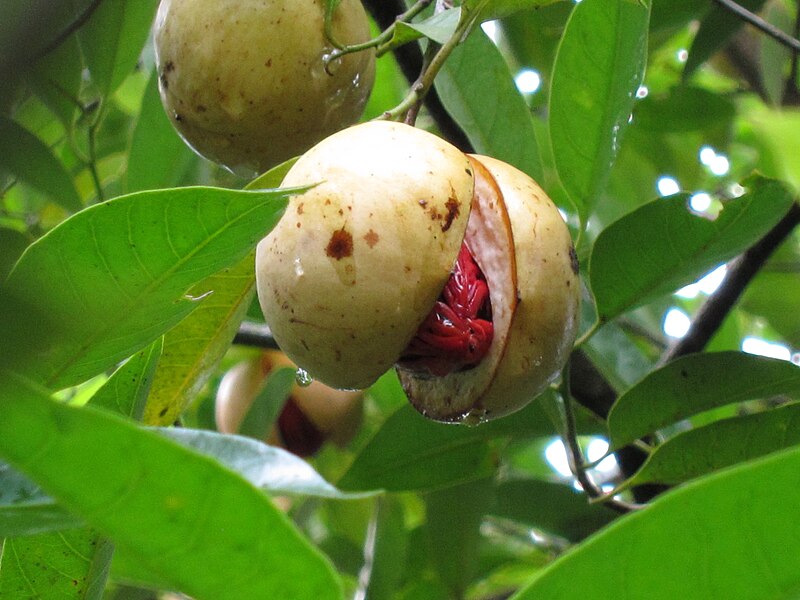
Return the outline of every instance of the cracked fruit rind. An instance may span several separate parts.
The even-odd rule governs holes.
[[[322,57],[332,49],[324,34],[325,0],[161,0],[154,29],[157,68],[162,102],[170,119],[185,141],[203,156],[246,176],[258,173],[299,154],[323,138],[358,121],[371,90],[375,73],[374,51],[370,50],[349,54],[331,64],[327,74]],[[338,42],[349,45],[364,42],[370,38],[367,16],[359,0],[342,0],[333,16],[333,35]]]
[[[477,233],[467,233],[467,242],[477,234],[482,243],[472,242],[476,259],[489,280],[495,335],[489,354],[475,369],[452,373],[443,377],[423,378],[399,368],[398,373],[409,400],[421,413],[435,420],[477,422],[507,415],[525,406],[539,394],[558,376],[568,357],[577,333],[580,290],[576,256],[567,226],[557,208],[533,179],[507,163],[485,156],[473,156],[485,169],[476,166],[476,197],[472,211],[480,210],[484,216],[476,221]],[[504,260],[506,238],[513,244],[512,260]],[[508,239],[501,233],[506,223],[510,227]],[[510,268],[513,272],[501,272]]]
[[[445,286],[464,238],[473,192],[473,169],[465,154],[431,133],[400,123],[378,121],[357,125],[328,137],[303,155],[286,175],[282,187],[318,185],[292,198],[281,221],[258,246],[256,261],[257,290],[263,313],[280,348],[313,377],[333,387],[358,389],[368,387],[397,361]]]

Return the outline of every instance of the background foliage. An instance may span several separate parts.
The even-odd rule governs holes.
[[[166,598],[168,591],[216,600],[249,598],[491,599],[496,598],[796,598],[800,592],[800,447],[800,276],[799,208],[800,124],[797,53],[710,0],[468,0],[431,18],[430,10],[393,33],[405,45],[379,59],[377,83],[364,118],[375,118],[399,103],[420,71],[420,44],[447,41],[465,14],[485,20],[449,56],[417,122],[463,147],[506,160],[537,178],[563,211],[577,241],[584,285],[583,335],[561,384],[513,416],[471,429],[428,422],[409,407],[392,372],[367,391],[363,426],[347,448],[328,446],[308,461],[253,440],[214,432],[213,402],[219,379],[230,366],[260,352],[233,339],[243,320],[256,322],[252,248],[275,224],[292,190],[280,190],[281,170],[249,183],[194,155],[174,132],[160,104],[149,35],[157,0],[4,0],[0,25],[0,519],[0,598]],[[749,0],[739,3],[790,36],[798,37],[796,0]],[[390,26],[402,3],[367,1],[376,30]],[[263,398],[274,418],[291,382],[280,370]]]

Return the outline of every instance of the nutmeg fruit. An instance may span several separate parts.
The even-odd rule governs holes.
[[[162,102],[171,121],[186,142],[201,155],[245,176],[260,172],[301,153],[321,139],[359,120],[374,81],[375,61],[373,49],[349,54],[325,66],[324,59],[333,49],[324,32],[325,0],[160,0],[154,31],[156,59]],[[348,45],[366,42],[370,37],[367,16],[359,0],[343,0],[333,13],[332,34],[339,43]]]
[[[336,390],[315,381],[306,386],[294,385],[276,421],[264,440],[272,445],[280,446],[300,456],[306,457],[315,454],[325,442],[329,441],[339,446],[345,446],[355,435],[361,423],[362,415],[362,397],[361,393]],[[298,368],[283,353],[276,351],[267,351],[258,357],[240,363],[231,368],[223,377],[218,388],[215,403],[215,414],[217,429],[223,433],[237,433],[253,403],[265,384],[270,373],[275,369],[282,367]]]
[[[445,422],[479,422],[511,413],[527,404],[557,377],[571,349],[577,330],[579,287],[577,263],[568,228],[554,204],[531,178],[509,165],[485,156],[468,156],[430,133],[399,123],[375,122],[354,126],[327,138],[303,155],[285,177],[282,186],[318,185],[292,198],[282,220],[258,246],[256,262],[257,289],[262,310],[279,346],[314,378],[339,388],[365,388],[395,364],[409,401],[424,415]]]

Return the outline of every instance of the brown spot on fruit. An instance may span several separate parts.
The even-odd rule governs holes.
[[[370,248],[373,248],[378,242],[380,238],[378,234],[374,230],[370,229],[363,237],[364,240]]]
[[[298,204],[296,211],[298,215],[302,215],[304,212],[304,202],[303,204],[302,202]]]
[[[447,231],[451,226],[455,218],[457,218],[460,213],[460,203],[455,195],[454,190],[445,205],[447,212],[442,228],[443,232]]]
[[[326,248],[326,254],[330,257],[339,260],[352,256],[353,250],[353,239],[351,234],[344,227],[333,232]]]
[[[579,271],[579,262],[576,250],[575,250],[574,246],[570,245],[569,250],[570,263],[572,270],[575,275],[578,275]]]

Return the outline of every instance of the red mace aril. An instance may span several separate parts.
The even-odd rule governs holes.
[[[452,372],[470,368],[479,364],[488,351],[493,338],[493,325],[491,319],[491,306],[488,287],[484,275],[475,261],[467,245],[463,243],[453,272],[436,304],[401,357],[398,363],[401,368],[422,375],[444,376]]]

